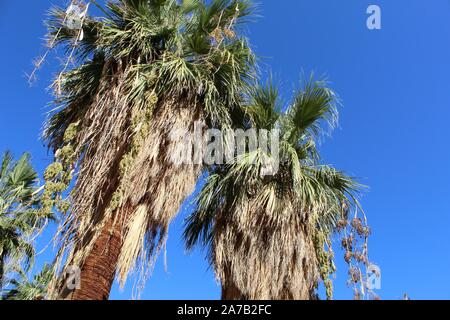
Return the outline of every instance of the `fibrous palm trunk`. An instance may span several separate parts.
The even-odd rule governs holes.
[[[123,243],[122,229],[122,225],[118,223],[114,224],[113,218],[105,224],[101,233],[96,240],[92,249],[80,270],[79,288],[77,288],[73,291],[68,290],[64,290],[61,294],[60,298],[74,300],[108,300],[116,272],[116,267]]]

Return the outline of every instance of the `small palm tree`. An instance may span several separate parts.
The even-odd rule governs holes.
[[[355,197],[358,186],[351,178],[329,166],[320,165],[316,142],[324,128],[324,124],[335,125],[337,121],[336,96],[323,81],[316,81],[311,78],[295,96],[292,102],[285,112],[279,102],[277,89],[272,85],[257,89],[246,109],[250,118],[250,127],[271,130],[277,129],[280,133],[279,155],[280,161],[279,170],[276,174],[269,176],[261,174],[273,152],[259,149],[245,153],[237,158],[235,164],[216,167],[207,180],[198,198],[196,210],[187,220],[184,236],[188,250],[199,244],[209,249],[209,259],[222,286],[222,299],[315,299],[320,278],[325,282],[328,298],[332,293],[330,274],[334,272],[333,254],[331,250],[331,237],[338,228],[339,221],[346,215],[351,204],[357,205]]]
[[[192,130],[196,122],[219,128],[231,126],[234,119],[240,116],[240,103],[254,72],[254,58],[245,38],[239,36],[237,27],[251,12],[251,4],[246,0],[121,0],[108,2],[106,7],[100,7],[104,14],[103,18],[83,17],[79,30],[67,24],[67,15],[63,10],[55,9],[49,25],[51,45],[64,45],[69,53],[69,61],[75,61],[75,67],[69,70],[65,67],[54,83],[56,95],[56,107],[46,126],[45,135],[55,153],[55,161],[46,171],[46,186],[43,196],[43,212],[50,212],[55,205],[63,214],[61,259],[68,252],[67,266],[79,266],[81,270],[81,289],[71,293],[63,289],[64,277],[52,284],[54,297],[80,299],[107,299],[117,271],[121,284],[138,261],[145,263],[153,258],[165,241],[169,224],[186,198],[194,189],[204,166],[197,163],[175,165],[169,160],[180,142],[169,139],[172,129]],[[63,195],[70,185],[74,173],[78,174],[70,199],[64,199]]]
[[[18,161],[14,161],[11,153],[7,152],[3,155],[0,167],[0,290],[3,288],[7,266],[10,264],[12,269],[16,269],[17,265],[23,260],[25,263],[25,267],[29,267],[34,255],[34,250],[32,245],[27,241],[27,237],[32,233],[38,222],[35,208],[36,204],[33,194],[36,190],[37,175],[30,163],[30,158],[29,154],[24,154]]]
[[[23,271],[19,273],[20,277],[19,279],[14,279],[10,281],[10,287],[7,291],[3,296],[3,300],[42,300],[46,299],[48,286],[50,282],[54,275],[53,266],[45,264],[41,272],[34,276],[32,281],[29,281],[27,275]]]

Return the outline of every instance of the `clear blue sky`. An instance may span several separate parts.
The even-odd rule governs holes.
[[[429,298],[450,299],[450,280],[446,272],[450,269],[450,150],[449,146],[450,88],[450,0],[343,0],[285,0],[281,1],[260,1],[260,18],[247,29],[256,52],[284,86],[283,93],[287,100],[302,71],[326,74],[343,101],[340,127],[321,147],[325,161],[361,178],[361,182],[371,187],[362,200],[373,230],[370,245],[370,257],[382,270],[382,289],[379,293],[383,299],[399,299],[405,291],[414,299]],[[50,4],[66,3],[60,0],[14,1],[0,0],[0,23],[2,47],[0,51],[1,74],[0,81],[0,150],[10,149],[17,155],[24,151],[32,152],[34,165],[41,172],[52,159],[38,137],[50,97],[46,90],[57,67],[55,60],[49,60],[40,73],[38,82],[30,88],[23,73],[32,71],[31,60],[42,52],[43,23],[44,15]],[[185,207],[172,225],[167,248],[167,273],[160,260],[141,298],[148,299],[218,299],[220,290],[200,251],[185,255],[180,236],[182,223],[189,209]],[[366,9],[369,4],[378,4],[382,10],[382,31],[369,31],[366,27]],[[339,256],[338,269],[335,282],[337,299],[352,298],[352,291],[345,286],[347,272]],[[130,299],[131,284],[122,292],[115,286],[112,295],[115,299]],[[39,264],[51,258],[53,253],[51,248],[39,257]],[[42,248],[49,239],[50,229],[37,245]]]

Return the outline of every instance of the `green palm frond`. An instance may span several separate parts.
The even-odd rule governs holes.
[[[25,153],[18,161],[14,162],[10,153],[7,152],[3,155],[0,179],[0,214],[6,214],[8,210],[26,202],[29,201],[31,196],[35,189],[35,185],[37,181],[37,174],[33,169],[30,163],[30,155]]]
[[[8,151],[3,154],[0,170],[0,181],[2,181],[4,180],[7,174],[9,168],[13,159],[12,153]],[[3,183],[5,182],[1,182]]]
[[[201,3],[199,0],[183,0],[182,3],[182,5],[183,13],[188,14],[194,12],[192,11],[198,10]]]
[[[287,115],[286,120],[283,124],[285,125],[284,129],[288,135],[288,139],[291,143],[309,137],[316,139],[324,130],[324,124],[333,128],[337,122],[338,118],[337,106],[337,98],[334,92],[326,86],[326,82],[322,80],[317,80],[311,75],[309,79],[305,82],[303,86],[297,93]]]
[[[224,190],[223,177],[218,173],[210,174],[197,199],[197,209],[195,214],[189,215],[186,221],[183,235],[185,240],[187,249],[190,250],[198,243],[205,247],[209,247],[212,236],[211,228],[213,227],[214,220],[216,213],[216,209],[220,208],[224,193],[228,190]]]
[[[253,126],[257,128],[270,130],[275,127],[281,115],[281,104],[279,100],[279,94],[278,89],[272,82],[268,82],[265,86],[257,86],[251,94],[251,100],[248,107],[246,109],[251,117],[253,122]]]
[[[27,275],[23,271],[19,273],[19,279],[12,279],[10,282],[10,287],[3,295],[4,300],[44,300],[47,294],[47,289],[49,284],[53,277],[54,273],[53,266],[51,265],[45,264],[42,270],[37,274],[33,277],[32,281],[29,281]]]
[[[25,201],[29,199],[34,189],[33,185],[36,183],[37,178],[37,174],[32,167],[30,163],[30,154],[25,153],[14,165],[9,173],[6,183],[5,187],[10,189],[12,193],[16,195],[20,201]]]
[[[4,269],[8,265],[22,265],[27,271],[33,263],[35,253],[33,246],[29,243],[28,238],[35,230],[40,221],[36,208],[39,200],[33,195],[36,191],[37,178],[37,174],[32,167],[30,161],[30,155],[26,153],[21,156],[18,161],[14,161],[11,153],[6,152],[1,162],[0,175],[0,265],[0,288],[3,284],[2,281],[9,270]]]

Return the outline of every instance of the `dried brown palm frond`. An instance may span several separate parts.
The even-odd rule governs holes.
[[[213,229],[214,236],[212,254],[212,259],[216,274],[223,286],[223,299],[297,299],[310,299],[314,294],[319,275],[314,245],[311,235],[310,222],[304,220],[288,198],[289,194],[278,199],[274,186],[268,186],[263,188],[255,199],[239,199],[235,210],[228,211],[218,216]],[[230,292],[228,288],[236,288]]]

